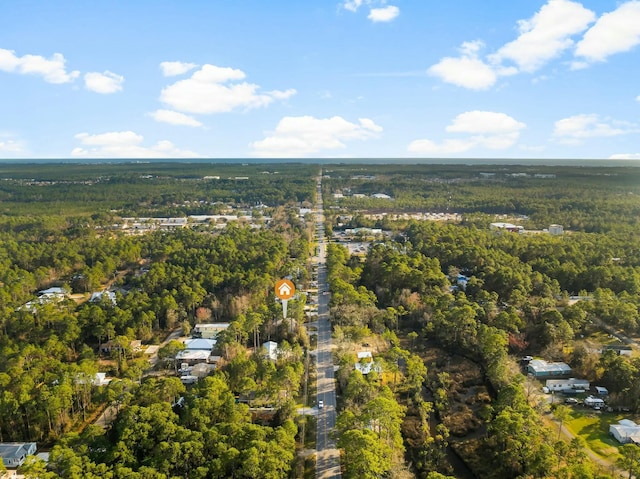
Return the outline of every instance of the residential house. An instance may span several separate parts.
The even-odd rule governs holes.
[[[184,341],[186,351],[187,350],[201,350],[212,351],[217,341],[213,339],[199,338],[194,338],[192,339],[188,339]]]
[[[623,444],[631,443],[640,444],[640,426],[630,420],[624,419],[619,421],[619,423],[610,425],[609,432],[617,441]]]
[[[523,233],[525,228],[521,226],[503,222],[496,222],[490,224],[490,230],[505,230],[510,232]]]
[[[205,363],[208,361],[212,351],[198,350],[191,350],[185,349],[177,353],[175,360],[180,363],[185,363],[189,365],[193,365],[201,363]]]
[[[27,443],[0,443],[0,456],[6,468],[16,468],[22,465],[25,461],[28,455],[35,455],[37,448],[36,442],[29,442]]]
[[[89,301],[93,303],[97,303],[101,302],[104,298],[110,302],[114,306],[117,304],[116,299],[116,294],[111,291],[104,291],[100,292],[93,292],[90,297]]]
[[[184,341],[185,349],[178,352],[175,358],[176,362],[181,363],[186,363],[190,366],[201,363],[210,363],[211,354],[216,342],[215,340],[203,338],[195,338]]]
[[[583,379],[569,378],[567,379],[550,379],[546,381],[546,386],[550,391],[559,392],[584,392],[589,390],[590,385],[590,381]]]
[[[100,348],[100,352],[105,354],[109,354],[113,351],[121,349],[123,347],[114,340],[110,340],[105,343],[101,344]],[[142,340],[131,340],[128,346],[131,352],[136,352],[141,351],[142,347]]]
[[[40,298],[44,298],[52,300],[56,300],[58,301],[64,299],[66,296],[66,292],[63,288],[57,287],[52,287],[45,290],[42,290],[37,293]]]
[[[382,369],[379,364],[375,363],[373,359],[371,351],[362,351],[357,353],[358,360],[355,364],[355,369],[359,371],[364,375],[366,375],[373,371],[380,373]]]
[[[562,362],[555,362],[549,363],[543,360],[535,359],[530,361],[527,367],[527,371],[535,377],[539,378],[556,377],[567,376],[571,374],[571,367]]]

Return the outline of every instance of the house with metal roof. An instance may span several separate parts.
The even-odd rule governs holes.
[[[571,374],[571,367],[563,362],[549,362],[539,359],[535,359],[530,361],[527,367],[527,372],[538,378],[556,377],[567,376]]]
[[[630,420],[624,419],[619,421],[619,423],[610,425],[609,431],[612,436],[621,443],[624,444],[631,443],[640,444],[640,426]]]

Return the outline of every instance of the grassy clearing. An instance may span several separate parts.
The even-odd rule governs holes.
[[[565,426],[574,434],[583,438],[591,450],[600,456],[613,462],[619,457],[618,448],[619,444],[609,433],[609,426],[626,417],[624,415],[612,413],[605,413],[597,414],[593,412],[574,409],[571,414],[569,420],[565,421]]]

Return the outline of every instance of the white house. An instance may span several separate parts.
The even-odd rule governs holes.
[[[16,468],[22,465],[28,455],[35,455],[37,448],[36,442],[30,442],[28,443],[0,443],[0,456],[6,468]]]
[[[44,298],[59,300],[64,299],[66,293],[64,289],[59,287],[52,287],[45,290],[42,290],[37,293],[39,297]]]
[[[640,426],[630,420],[624,419],[619,421],[619,423],[610,425],[609,432],[618,442],[624,444],[632,442],[636,444],[640,444]]]
[[[100,292],[93,292],[89,300],[90,302],[94,303],[102,301],[103,298],[106,298],[112,305],[116,306],[116,294],[111,291],[104,291]]]
[[[550,379],[546,381],[546,387],[551,391],[559,392],[566,391],[585,391],[589,390],[590,384],[588,380],[582,379],[571,378],[567,379]]]
[[[364,375],[368,374],[372,371],[379,372],[383,371],[380,366],[374,362],[371,351],[362,351],[357,353],[358,360],[355,364],[355,369],[359,371]]]
[[[184,341],[185,349],[177,353],[175,360],[180,363],[186,363],[189,365],[194,365],[200,363],[205,363],[210,362],[211,353],[216,343],[214,339],[197,338],[189,339]]]
[[[177,362],[182,363],[186,363],[190,365],[194,365],[200,363],[205,363],[208,361],[212,351],[200,350],[183,350],[178,352],[175,358]]]

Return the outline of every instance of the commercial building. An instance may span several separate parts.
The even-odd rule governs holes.
[[[530,361],[527,367],[527,372],[537,378],[541,378],[569,376],[571,373],[571,367],[562,362],[553,362],[549,363],[545,360],[535,359]]]

